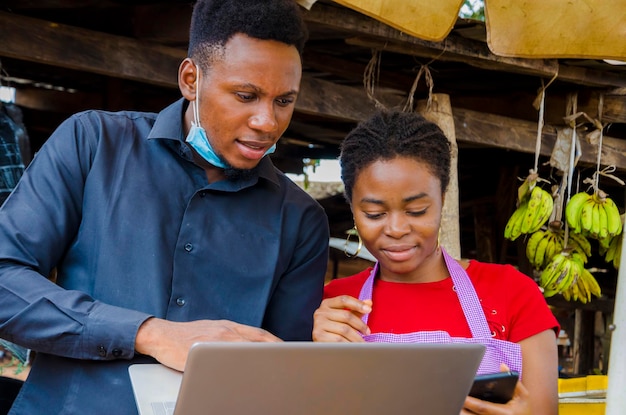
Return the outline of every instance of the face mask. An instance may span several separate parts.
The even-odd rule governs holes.
[[[186,138],[186,142],[190,144],[195,151],[208,162],[214,166],[220,168],[225,169],[229,166],[216,154],[209,141],[205,129],[200,125],[199,116],[199,112],[198,108],[199,104],[199,88],[197,88],[197,93],[196,100],[191,102],[194,118],[189,132]],[[265,156],[274,152],[276,148],[276,144],[275,144],[267,150],[264,154]],[[198,77],[196,81],[199,80],[200,72],[198,67]]]

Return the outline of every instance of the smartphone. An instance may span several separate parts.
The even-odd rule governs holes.
[[[479,399],[496,403],[507,403],[513,396],[515,387],[519,378],[519,373],[514,371],[510,371],[506,372],[500,372],[476,376],[468,396],[479,398]]]

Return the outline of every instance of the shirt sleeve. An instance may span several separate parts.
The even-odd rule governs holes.
[[[510,307],[510,317],[511,315],[509,340],[513,342],[518,342],[532,336],[549,329],[554,330],[557,336],[559,332],[560,326],[556,318],[552,312],[539,288],[538,284],[531,278],[515,269],[511,266],[506,266],[510,279],[510,285],[508,291]]]
[[[81,292],[64,289],[47,278],[73,241],[80,225],[81,217],[82,195],[96,138],[82,123],[79,117],[74,116],[62,123],[37,153],[15,189],[0,209],[0,314],[0,337],[36,351],[80,359],[100,359],[131,358],[134,353],[134,340],[138,328],[150,315],[104,304]]]

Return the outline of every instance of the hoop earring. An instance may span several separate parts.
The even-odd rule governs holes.
[[[353,228],[348,231],[347,232],[348,235],[345,242],[344,247],[344,254],[349,258],[353,258],[357,256],[360,252],[362,248],[363,243],[361,238],[355,225]],[[358,245],[356,250],[354,254],[350,254],[348,251],[348,247],[350,240],[351,235],[356,235],[358,239]]]

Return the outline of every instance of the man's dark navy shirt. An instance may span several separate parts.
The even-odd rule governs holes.
[[[261,160],[255,176],[244,181],[221,181],[209,184],[203,169],[192,162],[188,146],[183,141],[183,112],[186,102],[181,99],[159,113],[85,111],[66,120],[40,149],[0,211],[0,337],[36,351],[31,372],[10,414],[137,414],[127,370],[130,364],[149,360],[134,353],[135,336],[140,325],[151,316],[177,321],[204,319],[225,319],[264,328],[284,340],[311,340],[313,311],[320,305],[328,257],[329,223],[321,206],[273,166],[268,156]],[[56,266],[56,284],[46,278]]]

